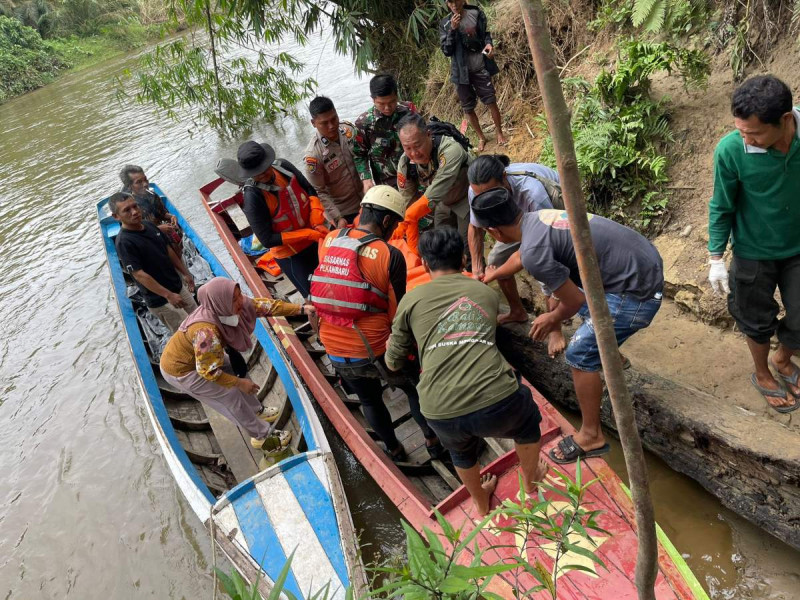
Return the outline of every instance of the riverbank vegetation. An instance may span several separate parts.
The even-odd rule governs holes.
[[[0,103],[46,84],[66,70],[84,68],[111,57],[131,50],[161,37],[171,29],[167,25],[167,13],[163,3],[156,0],[0,0]]]

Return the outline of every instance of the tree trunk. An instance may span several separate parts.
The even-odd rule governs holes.
[[[581,279],[597,339],[607,387],[613,408],[630,479],[639,542],[636,569],[636,584],[640,600],[655,600],[654,587],[657,570],[657,542],[652,502],[650,497],[646,467],[640,438],[637,430],[631,398],[624,378],[621,360],[592,241],[580,180],[570,125],[570,112],[564,99],[550,39],[549,28],[541,0],[520,0],[525,27],[552,138]]]

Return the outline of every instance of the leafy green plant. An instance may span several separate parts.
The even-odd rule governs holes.
[[[707,25],[710,8],[709,0],[627,0],[621,1],[605,0],[601,5],[594,20],[590,23],[590,27],[596,30],[607,28],[626,29],[631,26],[652,34],[667,34],[675,38],[686,36]]]
[[[287,40],[304,45],[310,34],[323,31],[331,32],[335,51],[352,57],[357,72],[373,72],[377,68],[395,73],[406,96],[413,91],[408,84],[424,72],[428,58],[435,49],[433,24],[443,7],[435,0],[399,0],[392,2],[372,2],[368,0],[284,0],[274,3],[257,0],[169,0],[169,12],[172,22],[183,20],[191,27],[204,31],[205,35],[195,35],[186,40],[174,40],[145,55],[137,69],[129,71],[118,83],[118,99],[153,104],[157,110],[172,118],[190,118],[196,123],[208,124],[229,136],[249,128],[257,121],[269,121],[284,113],[293,112],[296,104],[317,90],[313,79],[298,77],[302,64],[286,51],[269,51]]]
[[[702,52],[684,49],[666,42],[629,41],[621,45],[619,59],[615,69],[602,71],[592,84],[580,78],[565,80],[564,85],[574,94],[572,128],[580,171],[590,210],[642,230],[650,229],[665,212],[668,204],[666,144],[672,141],[666,99],[654,100],[650,96],[652,76],[657,73],[677,71],[688,85],[703,85],[709,72],[708,59]],[[555,165],[552,142],[548,139],[543,150],[542,161]]]
[[[368,594],[366,598],[386,597],[410,600],[471,600],[500,598],[485,589],[495,575],[518,568],[516,564],[481,565],[481,561],[484,551],[479,546],[476,538],[497,513],[491,512],[473,529],[465,535],[463,529],[455,529],[437,510],[435,516],[442,531],[442,535],[450,550],[446,550],[439,535],[427,528],[423,528],[425,539],[406,522],[402,522],[407,542],[407,563],[400,567],[387,566],[374,568],[375,572],[383,575],[387,578],[382,586]],[[459,558],[469,548],[473,557],[469,565],[459,564]]]
[[[510,524],[499,529],[513,534],[519,540],[517,561],[520,568],[515,571],[517,578],[516,588],[522,592],[521,598],[545,590],[554,600],[558,599],[558,581],[561,576],[571,571],[583,571],[595,575],[593,567],[578,563],[581,558],[587,559],[590,565],[598,565],[607,570],[606,566],[592,549],[598,546],[593,534],[601,533],[611,536],[596,523],[601,510],[588,510],[585,505],[587,491],[598,479],[583,483],[580,459],[576,466],[576,477],[574,481],[564,473],[554,468],[555,483],[540,482],[539,486],[538,499],[531,503],[522,489],[522,475],[520,475],[520,493],[516,501],[507,498],[496,512],[501,517],[510,520]],[[550,569],[536,557],[531,564],[529,550],[546,548],[553,558]],[[518,577],[521,572],[529,573],[539,584],[524,591]],[[560,500],[545,499],[544,489]]]
[[[233,600],[262,600],[258,588],[260,573],[253,585],[248,585],[242,576],[234,570],[229,575],[215,567],[216,575],[227,595]],[[272,590],[265,600],[280,600],[282,593],[290,600],[300,600],[292,593],[284,588],[294,555],[294,551],[288,558],[274,583]],[[329,584],[315,593],[305,596],[305,600],[327,600],[331,594]],[[347,589],[346,600],[353,600],[352,590]]]

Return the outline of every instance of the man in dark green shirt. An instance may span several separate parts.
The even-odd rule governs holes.
[[[727,292],[729,310],[745,336],[756,367],[750,381],[772,408],[781,413],[791,412],[800,406],[800,368],[791,361],[792,354],[800,348],[800,126],[800,112],[792,107],[792,97],[789,88],[774,76],[754,76],[737,88],[732,95],[732,110],[736,130],[725,136],[717,146],[714,157],[714,192],[709,207],[710,284],[716,293]],[[731,273],[728,277],[723,256],[730,238],[732,249]],[[779,320],[779,306],[774,297],[777,286],[787,314]],[[776,332],[780,345],[770,361],[770,339]],[[771,374],[770,365],[775,370],[778,380]]]
[[[398,371],[416,344],[422,368],[418,389],[421,411],[445,448],[450,451],[456,469],[472,498],[478,515],[486,515],[490,507],[490,497],[497,484],[496,476],[488,474],[481,477],[479,459],[482,437],[513,438],[522,470],[525,491],[530,494],[547,469],[546,463],[539,461],[541,415],[528,387],[519,383],[512,370],[495,345],[495,337],[499,299],[495,292],[480,282],[460,274],[464,264],[462,240],[456,230],[447,227],[426,232],[420,237],[419,248],[423,263],[431,276],[431,282],[420,286],[405,295],[398,306],[385,356],[386,365],[391,370]]]

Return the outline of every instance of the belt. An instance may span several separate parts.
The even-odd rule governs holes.
[[[371,362],[369,358],[356,358],[342,357],[328,354],[328,357],[332,362],[346,364],[367,364]]]

